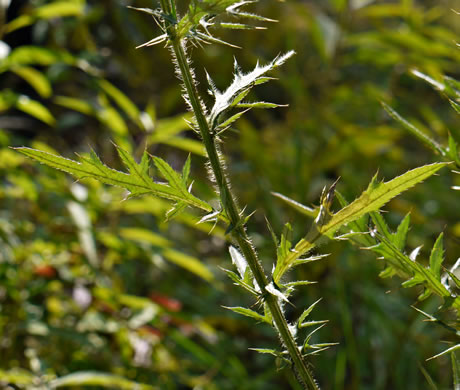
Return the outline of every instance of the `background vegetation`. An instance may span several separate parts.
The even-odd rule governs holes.
[[[153,1],[14,1],[1,3],[0,78],[0,380],[13,386],[45,388],[69,385],[76,388],[91,376],[69,374],[92,371],[92,385],[132,388],[131,380],[160,389],[282,389],[297,386],[289,370],[275,371],[272,358],[247,350],[252,347],[272,348],[279,344],[268,327],[225,310],[222,306],[251,306],[254,302],[232,284],[220,267],[231,268],[223,229],[196,223],[199,218],[190,210],[171,221],[164,220],[169,204],[154,198],[126,198],[123,190],[86,180],[77,183],[63,173],[35,164],[7,147],[27,145],[73,157],[94,149],[109,166],[122,169],[111,140],[140,156],[145,147],[179,170],[190,152],[195,191],[207,199],[213,196],[207,184],[202,148],[183,118],[188,118],[168,52],[158,47],[134,49],[159,33],[152,19],[125,6],[156,7]],[[278,72],[279,82],[262,85],[254,92],[260,100],[289,103],[289,108],[251,112],[226,135],[225,149],[236,194],[249,210],[257,210],[248,227],[266,265],[271,265],[274,249],[264,218],[266,214],[277,233],[288,220],[297,232],[304,232],[309,223],[270,194],[277,191],[307,205],[318,201],[322,188],[341,177],[337,189],[350,200],[363,191],[377,169],[387,180],[412,168],[442,159],[385,112],[380,102],[385,102],[444,146],[450,135],[460,141],[457,112],[430,84],[413,73],[414,68],[438,81],[445,75],[459,79],[459,17],[451,10],[459,6],[453,1],[392,1],[346,0],[277,2],[268,0],[251,6],[256,12],[280,21],[266,31],[219,33],[219,37],[244,48],[236,57],[244,70],[252,69],[258,58],[264,63],[291,48],[298,53]],[[424,361],[450,346],[454,335],[438,325],[426,322],[410,305],[434,314],[441,303],[436,297],[417,303],[421,288],[402,289],[400,278],[378,278],[384,264],[372,253],[335,241],[321,247],[321,253],[332,253],[326,260],[296,270],[293,279],[319,281],[298,291],[287,310],[294,319],[311,303],[322,297],[315,309],[315,319],[329,319],[329,325],[318,332],[320,339],[341,343],[311,360],[323,389],[412,389],[431,388],[420,368],[421,364],[439,388],[452,388],[450,357]],[[388,204],[386,218],[394,229],[409,211],[413,220],[406,247],[411,250],[421,245],[420,261],[425,265],[437,236],[443,231],[447,268],[454,264],[460,253],[459,193],[449,187],[460,185],[460,176],[445,170]],[[229,84],[234,52],[224,46],[212,45],[194,49],[197,76],[205,90],[205,67],[219,88]],[[448,320],[449,312],[438,313]]]

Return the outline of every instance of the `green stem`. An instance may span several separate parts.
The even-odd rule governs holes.
[[[185,88],[188,99],[195,115],[196,121],[203,140],[219,191],[222,204],[229,219],[230,225],[234,227],[232,231],[232,236],[238,244],[261,290],[265,292],[269,283],[260,263],[256,252],[246,232],[244,217],[240,211],[230,190],[230,184],[224,173],[225,163],[219,152],[218,146],[210,131],[209,127],[192,74],[182,41],[176,34],[174,25],[166,22],[166,28]],[[296,369],[298,376],[306,389],[320,390],[309,370],[295,341],[276,297],[266,292],[263,296],[268,306],[273,318],[274,323],[283,344],[286,348]],[[170,15],[174,9],[173,0],[160,0],[164,12]]]

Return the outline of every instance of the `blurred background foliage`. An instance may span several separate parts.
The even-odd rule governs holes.
[[[231,268],[222,228],[197,223],[199,215],[190,210],[169,222],[163,218],[170,205],[155,198],[127,198],[123,191],[91,181],[75,182],[63,173],[35,164],[7,147],[26,145],[71,156],[74,152],[85,154],[93,148],[110,167],[121,168],[111,140],[138,155],[145,149],[164,158],[179,170],[190,152],[195,191],[206,200],[215,197],[207,181],[203,148],[183,120],[188,118],[168,52],[160,47],[134,49],[160,32],[152,19],[125,6],[156,7],[152,0],[101,0],[3,0],[0,4],[0,382],[7,388],[104,387],[133,389],[133,382],[143,383],[145,389],[297,389],[289,370],[248,348],[269,348],[278,344],[271,330],[221,308],[254,304],[226,278],[220,267]],[[258,99],[289,104],[289,108],[250,113],[227,134],[224,147],[235,192],[249,211],[258,210],[248,226],[266,267],[271,267],[275,251],[263,217],[267,216],[277,232],[289,220],[298,239],[307,231],[308,223],[270,194],[274,190],[305,204],[317,203],[323,187],[341,176],[337,189],[351,200],[363,190],[375,172],[388,179],[415,167],[441,159],[387,115],[379,102],[384,101],[444,146],[450,134],[459,142],[458,116],[446,99],[412,72],[413,68],[439,81],[445,75],[460,79],[459,16],[451,10],[460,7],[454,0],[423,0],[377,1],[368,0],[288,1],[265,0],[251,7],[262,15],[279,20],[264,31],[217,32],[218,37],[242,47],[241,51],[214,45],[193,49],[196,70],[205,94],[204,67],[221,89],[230,82],[234,55],[244,69],[251,69],[258,58],[264,62],[291,48],[298,53],[278,74],[279,82],[257,88]],[[453,337],[442,328],[426,322],[410,305],[434,314],[440,303],[435,297],[417,304],[418,288],[402,289],[398,279],[378,279],[383,266],[372,254],[335,241],[321,249],[331,257],[297,270],[292,278],[319,281],[297,293],[289,310],[294,319],[302,308],[323,297],[315,312],[317,319],[329,319],[329,325],[320,331],[320,338],[341,343],[335,348],[311,359],[323,389],[421,389],[429,386],[420,369],[421,364],[442,390],[452,384],[449,357],[424,361],[444,349]],[[460,184],[460,176],[446,171],[389,203],[387,217],[394,228],[408,211],[414,223],[407,239],[410,249],[425,244],[421,257],[426,259],[438,234],[444,230],[447,266],[453,265],[460,253],[459,194],[449,188]]]

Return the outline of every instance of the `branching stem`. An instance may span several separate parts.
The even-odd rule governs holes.
[[[238,244],[261,290],[265,292],[269,282],[260,263],[256,252],[246,232],[244,217],[240,211],[230,190],[230,184],[224,173],[225,163],[219,154],[218,147],[214,137],[212,137],[208,123],[204,113],[182,41],[176,34],[174,25],[165,20],[170,43],[174,53],[189,101],[194,113],[211,166],[219,190],[221,202],[229,219],[230,224],[234,227],[231,234]],[[299,378],[307,390],[320,390],[309,370],[289,328],[277,298],[270,294],[263,294],[265,300],[272,315],[274,323],[283,344],[286,348],[297,372]],[[164,13],[171,15],[175,13],[174,0],[161,0],[161,5]]]

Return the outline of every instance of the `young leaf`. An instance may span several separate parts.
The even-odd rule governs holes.
[[[248,265],[245,258],[243,256],[235,247],[231,246],[229,248],[229,252],[231,256],[232,262],[236,267],[242,279],[244,279]]]
[[[264,66],[257,65],[255,69],[247,74],[243,74],[235,60],[235,71],[234,78],[231,84],[224,92],[220,92],[212,83],[210,85],[215,99],[215,103],[211,110],[208,120],[213,131],[220,125],[219,118],[221,115],[232,107],[238,104],[249,92],[251,88],[259,82],[266,81],[264,75],[268,72],[283,64],[286,60],[295,53],[292,51],[276,58],[268,64]]]
[[[273,282],[264,287],[266,288],[264,289],[272,295],[283,301],[288,302],[289,302],[285,294],[284,294],[275,286]]]

